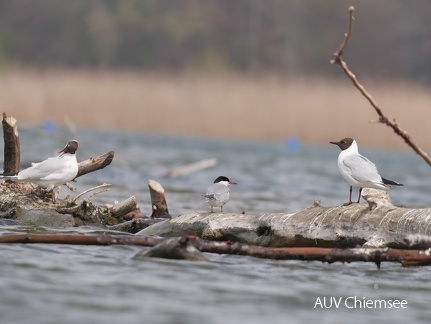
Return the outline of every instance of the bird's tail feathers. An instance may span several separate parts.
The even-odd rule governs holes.
[[[382,179],[383,183],[388,185],[403,186],[403,184],[390,180],[383,178]]]

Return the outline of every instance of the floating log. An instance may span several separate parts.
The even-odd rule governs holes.
[[[217,159],[213,158],[211,159],[203,160],[185,165],[175,168],[169,171],[165,176],[166,177],[173,178],[185,175],[208,168],[215,166],[217,163]]]
[[[362,192],[364,198],[369,204],[353,204],[349,206],[324,207],[317,200],[311,207],[296,213],[269,213],[261,215],[253,215],[230,213],[213,213],[197,211],[155,224],[137,233],[139,235],[153,235],[168,237],[193,235],[210,240],[229,240],[269,247],[282,247],[309,246],[348,248],[359,246],[373,248],[389,247],[398,248],[409,248],[408,244],[404,241],[404,237],[409,234],[431,235],[431,208],[413,209],[393,206],[386,192],[373,189],[365,188]],[[416,247],[429,248],[429,244],[423,243]]]
[[[18,129],[17,125],[17,121],[14,117],[8,116],[3,112],[3,118],[2,122],[4,139],[4,162],[3,173],[7,175],[13,175],[17,174],[20,170],[20,147]]]
[[[150,191],[152,208],[152,213],[151,218],[166,218],[171,219],[168,209],[164,190],[160,183],[154,180],[149,180],[148,185]]]

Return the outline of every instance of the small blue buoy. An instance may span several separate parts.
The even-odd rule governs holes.
[[[56,128],[56,127],[55,123],[49,120],[46,120],[42,125],[42,130],[49,133],[54,131]]]
[[[298,150],[300,146],[300,142],[298,138],[296,137],[290,137],[286,140],[285,145],[285,147],[288,152],[293,152]]]

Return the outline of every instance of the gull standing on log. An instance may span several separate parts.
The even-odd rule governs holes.
[[[2,175],[1,178],[10,180],[16,182],[30,182],[42,187],[46,188],[52,192],[52,201],[55,205],[56,199],[54,189],[72,180],[77,176],[78,170],[78,165],[75,153],[78,147],[78,142],[75,140],[71,141],[60,151],[58,156],[52,157],[38,163],[32,163],[32,166],[19,172],[17,175],[12,176],[6,175]]]
[[[360,201],[362,188],[372,188],[387,191],[390,189],[388,185],[402,186],[404,185],[394,181],[383,178],[380,176],[374,163],[369,160],[365,157],[358,153],[358,146],[355,140],[351,138],[345,138],[337,142],[329,142],[338,146],[339,146],[342,151],[339,155],[338,160],[338,167],[341,174],[350,185],[350,192],[349,201],[342,206],[347,206],[352,204],[352,187],[359,187],[359,195],[357,203]]]
[[[204,196],[207,202],[211,207],[211,213],[213,213],[213,207],[220,207],[220,211],[223,212],[223,206],[229,201],[230,195],[230,189],[227,187],[230,185],[236,184],[236,182],[230,181],[227,177],[223,176],[219,176],[212,185],[208,187],[207,192]]]

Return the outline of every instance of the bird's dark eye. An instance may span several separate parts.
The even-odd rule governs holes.
[[[344,144],[347,142],[343,140],[343,141],[340,142]]]

